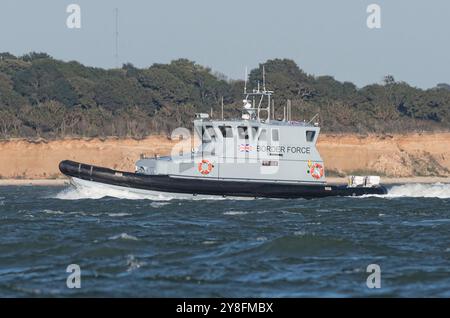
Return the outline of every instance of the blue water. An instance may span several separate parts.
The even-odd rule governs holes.
[[[105,197],[101,194],[80,193],[61,187],[0,187],[0,297],[45,296],[68,297],[79,296],[188,297],[316,297],[387,296],[450,297],[450,185],[417,185],[396,187],[385,197],[278,200],[268,199],[246,200],[181,200],[157,201],[138,198],[133,199]],[[381,269],[381,289],[369,289],[366,284],[368,264],[378,264]],[[81,269],[81,288],[68,289],[65,282],[69,274],[65,271],[69,264],[78,264]]]

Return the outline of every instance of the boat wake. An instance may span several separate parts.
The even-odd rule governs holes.
[[[97,187],[99,188],[79,186],[76,187],[71,186],[56,194],[55,198],[63,200],[73,200],[94,199],[98,199],[105,198],[109,197],[114,198],[132,200],[143,200],[145,199],[159,201],[163,201],[172,199],[172,197],[162,197],[158,195],[142,194],[120,189],[120,190],[111,188],[103,187]]]
[[[105,184],[73,178],[71,181],[72,185],[58,193],[54,198],[64,200],[100,199],[103,198],[114,198],[132,200],[141,200],[164,201],[187,199],[190,200],[224,200],[228,199],[237,200],[253,200],[253,198],[227,197],[206,195],[199,195],[170,193],[161,192],[128,188]]]
[[[419,198],[436,198],[445,199],[450,198],[450,184],[439,183],[431,184],[422,184],[419,183],[415,184],[407,184],[394,186],[388,189],[388,193],[384,195],[365,195],[358,198],[374,197],[385,198],[400,198],[404,197]]]
[[[194,196],[190,194],[184,194],[168,193],[127,188],[108,185],[95,182],[87,182],[76,178],[75,185],[65,189],[58,193],[54,198],[65,200],[98,199],[109,197],[121,199],[134,200],[141,200],[164,201],[184,199],[193,200],[223,200],[227,199],[236,200],[253,200],[253,198],[223,197],[219,196],[210,196],[202,195]],[[438,198],[445,199],[450,198],[450,184],[437,183],[433,184],[407,184],[394,186],[388,189],[387,195],[366,195],[355,198],[379,197],[380,198],[400,198],[405,197],[422,198]]]
[[[450,184],[438,183],[433,184],[408,184],[396,186],[393,187],[388,190],[388,194],[384,197],[390,197],[394,198],[399,197],[415,197],[436,198],[440,198],[444,199],[446,198],[450,198]]]

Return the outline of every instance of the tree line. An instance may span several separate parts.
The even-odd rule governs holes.
[[[154,64],[147,68],[138,68],[128,63],[117,69],[105,69],[85,66],[75,61],[66,62],[54,59],[47,54],[34,52],[19,57],[6,53],[0,53],[0,138],[24,137],[29,138],[42,137],[46,138],[125,136],[139,138],[152,134],[168,133],[178,126],[191,127],[191,121],[196,112],[212,112],[213,116],[219,117],[223,98],[225,118],[239,117],[242,104],[243,80],[229,80],[224,75],[186,59],[179,59],[166,64]],[[264,62],[267,88],[275,91],[275,117],[282,118],[284,105],[291,100],[292,120],[308,120],[317,113],[324,131],[333,132],[384,133],[447,130],[450,126],[450,85],[443,83],[439,84],[434,88],[425,90],[411,86],[404,82],[398,82],[389,74],[382,82],[359,88],[351,82],[340,82],[329,76],[313,76],[302,71],[294,61],[287,59],[274,59]],[[255,87],[262,77],[261,66],[250,71],[248,87]]]

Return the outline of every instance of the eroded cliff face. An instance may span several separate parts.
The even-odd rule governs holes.
[[[324,135],[320,137],[318,147],[323,157],[328,171],[339,174],[362,173],[374,173],[391,177],[434,176],[450,176],[450,133],[436,133],[430,134],[391,135],[379,136],[369,136],[365,137],[353,135]]]
[[[322,134],[319,139],[318,147],[323,158],[328,175],[343,175],[359,173],[366,174],[370,173],[393,177],[430,176],[450,176],[450,133],[431,133],[429,134],[392,135],[377,136],[335,135]],[[27,179],[58,178],[63,176],[59,173],[58,165],[61,160],[68,159],[108,167],[119,170],[134,171],[134,164],[141,154],[148,156],[170,154],[173,148],[179,141],[172,141],[162,136],[154,136],[141,140],[109,138],[103,140],[99,139],[70,139],[51,141],[43,141],[10,140],[0,142],[0,178],[20,178]],[[191,149],[188,144],[186,149]]]
[[[63,177],[60,173],[58,167],[59,162],[66,159],[94,164],[120,170],[134,171],[134,164],[141,154],[149,155],[159,154],[163,155],[169,153],[175,143],[162,136],[155,136],[142,140],[109,138],[105,139],[70,139],[50,141],[36,141],[32,142],[24,140],[13,140],[0,142],[0,176],[3,178],[22,178],[26,179],[55,178]]]

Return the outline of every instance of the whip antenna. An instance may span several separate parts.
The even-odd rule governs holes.
[[[244,94],[247,94],[246,88],[247,86],[247,82],[248,74],[247,65],[245,68],[245,75],[244,90]]]
[[[262,73],[263,77],[263,90],[266,91],[265,80],[265,67],[263,64],[262,68],[263,67],[262,72],[263,74]]]

